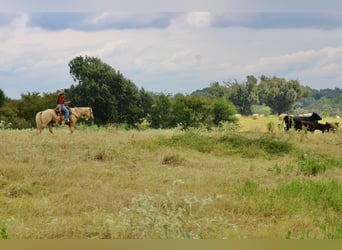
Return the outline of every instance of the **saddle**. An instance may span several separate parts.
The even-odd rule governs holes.
[[[57,106],[54,111],[55,111],[56,115],[60,117],[59,118],[58,124],[61,125],[64,119],[64,113],[59,106],[58,104]],[[69,106],[66,105],[66,108],[68,109],[70,116],[72,113],[72,112]]]

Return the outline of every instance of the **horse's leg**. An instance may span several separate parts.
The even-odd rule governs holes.
[[[50,132],[51,133],[53,134],[52,125],[50,122],[48,125],[47,125]]]
[[[43,124],[39,124],[41,125],[37,126],[37,133],[41,134],[42,132],[46,126]]]
[[[72,122],[69,123],[70,133],[72,134],[74,131],[74,127]]]
[[[70,131],[71,135],[74,131],[75,125],[77,121],[78,120],[73,118],[75,117],[71,116],[70,116],[69,120],[69,124],[68,125],[70,129]]]

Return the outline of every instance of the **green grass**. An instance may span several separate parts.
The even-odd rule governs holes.
[[[191,131],[186,131],[181,134],[176,134],[170,138],[161,138],[161,140],[157,141],[157,144],[162,145],[167,145],[173,147],[188,147],[203,153],[212,153],[218,155],[237,154],[243,157],[263,157],[277,155],[277,156],[289,153],[292,149],[293,145],[289,142],[280,140],[274,137],[268,136],[263,136],[259,138],[249,138],[237,133],[226,135],[216,135],[207,134]]]
[[[270,127],[269,122],[277,123],[276,118],[261,119],[254,122],[251,118],[243,118],[238,129],[226,126],[210,131],[204,129],[178,130],[148,130],[142,131],[126,130],[110,127],[79,127],[71,137],[67,128],[55,128],[55,136],[45,131],[39,136],[30,130],[0,130],[0,155],[1,159],[0,176],[0,239],[224,239],[342,239],[342,159],[340,155],[340,145],[342,138],[340,132],[324,134],[316,133],[303,134],[292,131],[288,133]]]
[[[275,188],[264,188],[252,180],[247,179],[236,185],[236,193],[242,202],[246,213],[274,224],[279,224],[277,226],[288,225],[288,235],[280,236],[287,238],[320,239],[341,239],[342,235],[342,220],[341,216],[342,204],[342,183],[335,180],[327,181],[299,180],[294,180],[289,183],[285,183],[281,184]]]

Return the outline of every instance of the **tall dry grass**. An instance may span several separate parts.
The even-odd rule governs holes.
[[[29,130],[0,130],[0,155],[1,159],[0,176],[0,238],[19,239],[56,239],[113,238],[117,239],[192,238],[218,239],[223,238],[315,238],[342,238],[342,158],[340,154],[342,139],[340,132],[333,134],[304,134],[293,132],[285,133],[281,130],[268,131],[269,123],[279,123],[274,117],[256,121],[243,117],[237,130],[230,126],[210,131],[198,129],[186,131],[176,130],[164,130],[128,131],[115,128],[79,128],[71,137],[67,128],[56,128],[54,136],[45,131],[39,135]]]

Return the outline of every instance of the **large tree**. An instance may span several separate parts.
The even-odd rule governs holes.
[[[0,107],[4,104],[5,100],[5,96],[4,92],[0,89]]]
[[[110,66],[99,59],[95,57],[79,56],[69,62],[70,72],[73,78],[78,84],[72,86],[66,94],[76,106],[92,106],[95,116],[95,120],[102,124],[111,123],[126,123],[129,125],[133,125],[138,122],[143,114],[140,103],[139,91],[135,84],[123,76],[120,72],[115,70]]]
[[[235,80],[234,82],[225,82],[225,83],[229,88],[229,93],[228,97],[231,102],[235,105],[238,110],[238,112],[244,115],[248,115],[252,113],[252,105],[257,104],[258,100],[257,93],[257,80],[258,79],[253,76],[247,76],[247,81],[243,83],[240,83]]]
[[[174,123],[175,125],[179,125],[185,129],[191,127],[199,127],[207,122],[210,114],[210,108],[211,103],[209,99],[205,97],[199,96],[186,96],[179,94],[173,98],[172,103],[172,112]]]
[[[273,77],[272,78],[264,76],[260,77],[261,81],[258,87],[258,93],[260,104],[264,104],[270,107],[273,113],[281,114],[290,111],[294,103],[298,100],[309,95],[309,91],[305,88],[299,84],[298,80],[291,80],[287,81],[283,78]]]
[[[216,125],[220,125],[221,122],[226,122],[226,121],[230,122],[234,122],[236,121],[234,116],[236,113],[236,108],[231,102],[224,98],[218,98],[220,99],[215,99],[213,102],[213,109],[212,107],[214,118],[214,124]]]
[[[172,122],[171,105],[171,100],[169,95],[161,94],[159,94],[154,96],[154,102],[151,109],[151,115],[148,117],[152,128],[169,128],[175,126]]]
[[[208,94],[209,98],[216,99],[216,98],[220,98],[226,96],[227,96],[228,90],[229,89],[225,86],[220,85],[219,82],[213,82],[210,85],[209,89],[208,87]]]

